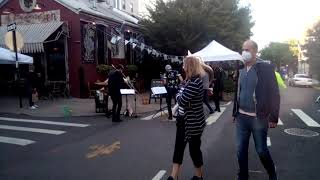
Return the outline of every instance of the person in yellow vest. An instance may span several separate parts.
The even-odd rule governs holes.
[[[284,89],[288,87],[286,85],[280,74],[276,71],[275,72],[276,78],[279,88],[283,88]]]

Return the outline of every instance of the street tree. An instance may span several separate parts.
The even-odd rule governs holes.
[[[155,48],[167,54],[182,55],[186,55],[188,50],[194,52],[199,50],[204,47],[213,40],[215,40],[229,48],[240,52],[243,41],[247,39],[252,35],[251,30],[254,24],[251,19],[251,12],[249,7],[240,7],[238,0],[174,0],[168,1],[160,0],[156,0],[153,8],[148,8],[149,15],[144,18],[141,22],[142,29],[148,43],[152,45]]]
[[[319,80],[320,76],[320,19],[312,28],[307,31],[307,36],[305,45],[303,47],[304,51],[305,49],[305,54],[304,54],[308,59],[311,74],[316,75]]]
[[[291,64],[295,61],[297,61],[297,55],[293,48],[289,43],[271,42],[269,45],[260,51],[260,57],[265,60],[269,60],[273,63],[277,65],[278,69],[279,68],[283,65],[286,65]]]

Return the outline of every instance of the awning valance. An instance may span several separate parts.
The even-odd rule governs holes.
[[[54,22],[44,23],[35,24],[23,25],[17,25],[17,31],[22,35],[24,42],[24,46],[21,51],[23,53],[37,53],[44,52],[44,47],[43,43],[47,40],[49,36],[55,32],[63,23],[64,22],[56,21],[52,21]],[[5,47],[6,49],[5,40],[5,35],[7,32],[7,26],[0,26],[0,47]]]

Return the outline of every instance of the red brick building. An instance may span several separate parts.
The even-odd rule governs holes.
[[[34,64],[36,71],[43,72],[45,78],[45,82],[64,83],[70,90],[71,96],[78,97],[86,97],[85,89],[88,82],[95,82],[99,77],[96,71],[97,64],[110,64],[115,63],[134,64],[134,51],[129,47],[124,44],[124,39],[138,36],[138,19],[124,12],[114,8],[102,0],[3,0],[0,4],[1,25],[0,30],[0,47],[6,47],[4,38],[6,31],[6,26],[13,22],[17,22],[17,30],[23,35],[25,46],[19,51],[34,57]],[[110,43],[113,36],[122,37],[118,44]]]

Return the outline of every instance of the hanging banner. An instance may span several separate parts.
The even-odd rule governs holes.
[[[133,49],[135,49],[135,48],[137,45],[138,44],[132,43]]]
[[[141,43],[141,50],[142,52],[145,48],[145,44],[143,43]]]

